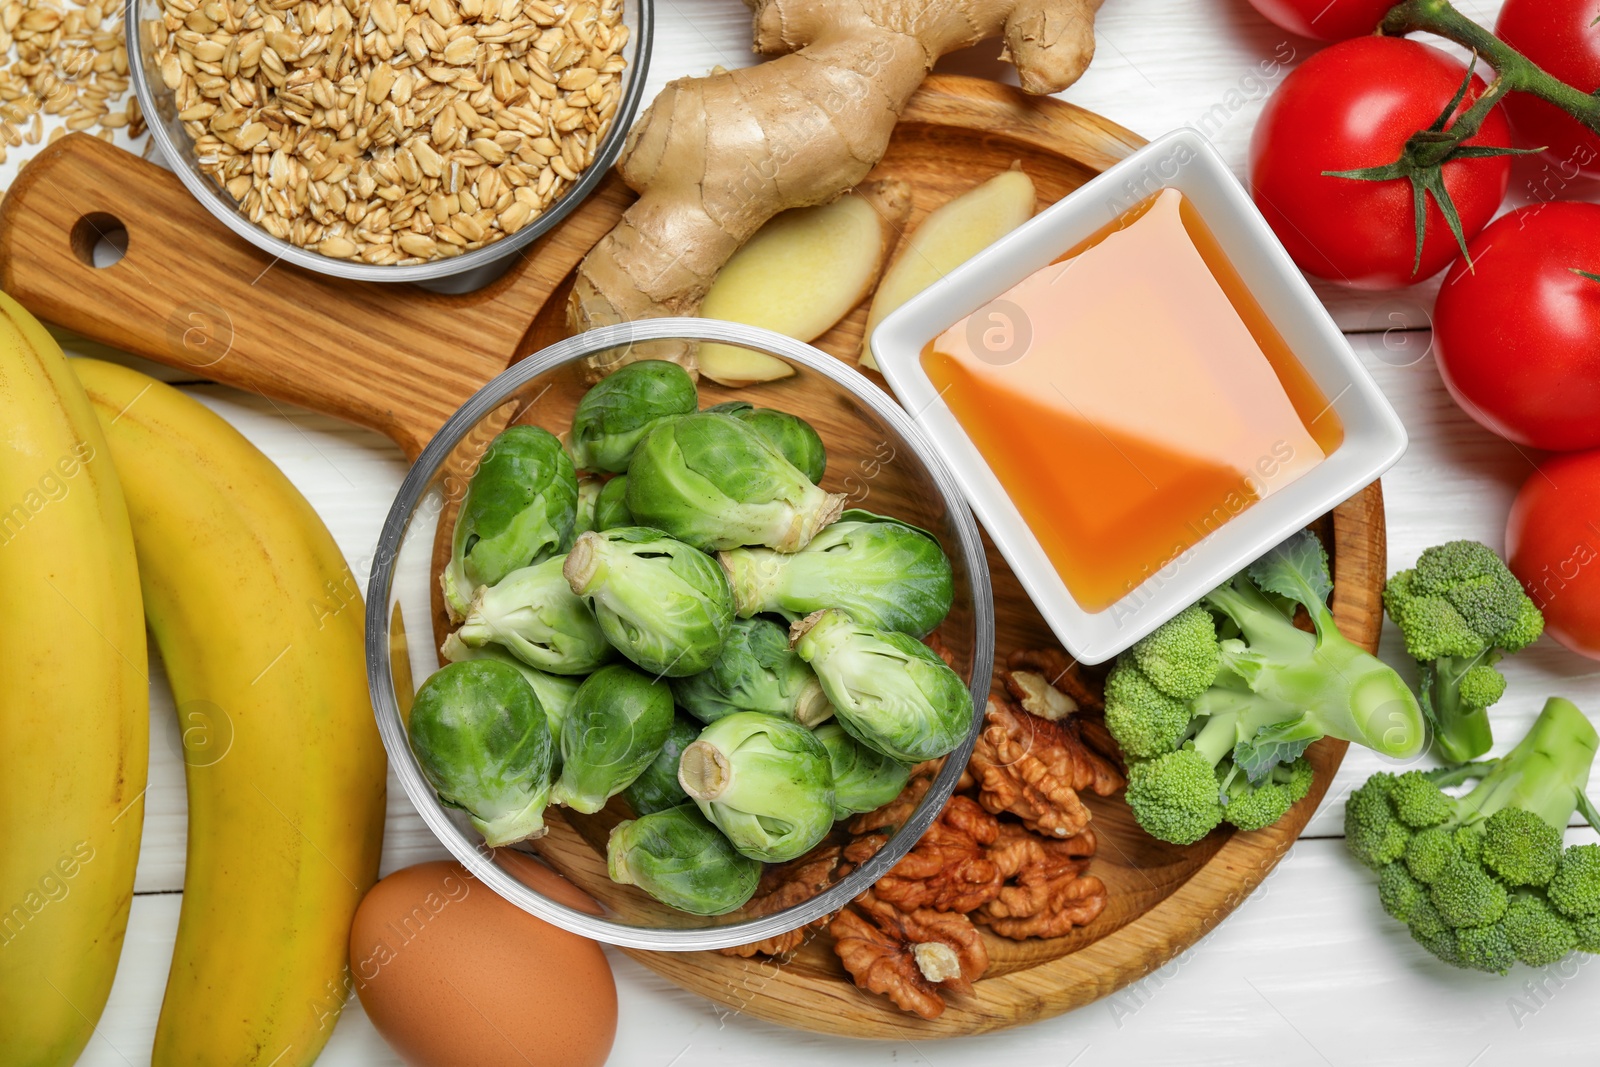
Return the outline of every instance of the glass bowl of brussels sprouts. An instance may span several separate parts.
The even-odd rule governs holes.
[[[982,539],[952,475],[903,409],[850,366],[815,348],[754,326],[676,317],[607,326],[552,345],[499,374],[447,421],[407,474],[381,533],[366,600],[369,680],[380,733],[402,787],[439,841],[492,890],[535,916],[602,942],[649,950],[688,951],[738,946],[793,930],[838,910],[903,858],[943,808],[964,769],[982,723],[994,659],[994,609]],[[815,896],[780,910],[762,896],[764,872],[849,841],[848,823],[893,801],[892,835],[871,857],[840,866]],[[760,355],[770,379],[735,390],[693,378],[676,363],[648,357],[655,342],[732,345]],[[496,859],[505,847],[534,853],[595,899],[591,910],[540,893]],[[902,792],[917,765],[926,793]]]

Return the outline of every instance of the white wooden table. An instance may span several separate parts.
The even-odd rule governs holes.
[[[1371,753],[1353,748],[1325,805],[1295,848],[1256,894],[1205,941],[1144,981],[1077,1013],[1016,1030],[960,1041],[884,1044],[825,1039],[723,1014],[716,1006],[676,989],[619,954],[612,954],[621,1000],[621,1026],[611,1063],[633,1067],[666,1067],[670,1064],[1037,1064],[1441,1064],[1594,1063],[1598,1057],[1592,1027],[1600,1001],[1600,966],[1579,966],[1578,958],[1537,973],[1522,967],[1505,979],[1448,970],[1432,961],[1378,907],[1372,876],[1346,855],[1340,837],[1343,796],[1380,765]],[[1064,97],[1151,137],[1184,124],[1201,125],[1241,171],[1255,114],[1286,68],[1310,53],[1312,44],[1284,37],[1239,0],[1108,0],[1100,19],[1096,64]],[[1329,305],[1406,423],[1413,440],[1409,454],[1386,479],[1391,568],[1409,565],[1424,546],[1469,536],[1499,546],[1508,502],[1531,468],[1528,457],[1468,421],[1447,398],[1429,356],[1431,285],[1415,293],[1358,296],[1325,289]],[[137,895],[116,987],[84,1063],[111,1067],[147,1063],[181,900],[186,811],[177,731],[164,681],[153,663],[152,758]],[[374,434],[213,385],[185,382],[184,388],[228,418],[285,470],[325,518],[358,575],[365,575],[381,520],[405,470],[397,449]],[[747,13],[739,0],[661,0],[650,95],[669,78],[750,63]],[[1518,737],[1547,695],[1560,692],[1600,715],[1600,669],[1545,640],[1509,664],[1510,691],[1495,713],[1501,738]],[[443,855],[391,777],[383,872]],[[398,1063],[352,1000],[320,1062],[335,1065]],[[1005,78],[993,42],[946,61],[945,69]],[[1492,23],[1498,0],[1457,0],[1473,16]],[[1540,181],[1538,165],[1519,164],[1514,189]],[[1385,636],[1385,653],[1401,664],[1392,633]],[[1570,840],[1593,839],[1589,830],[1573,830]]]

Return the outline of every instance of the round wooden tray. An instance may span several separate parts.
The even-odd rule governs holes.
[[[75,135],[45,149],[26,166],[0,205],[0,286],[42,317],[99,341],[248,390],[351,420],[386,434],[413,456],[472,391],[509,363],[565,335],[564,303],[576,262],[615,222],[632,197],[614,177],[489,287],[460,297],[328,278],[276,263],[211,218],[169,173],[87,136]],[[953,997],[941,1018],[927,1023],[853,987],[821,934],[787,961],[743,960],[710,953],[631,955],[667,978],[741,1013],[793,1027],[852,1037],[916,1039],[970,1034],[1029,1022],[1080,1007],[1152,972],[1202,937],[1244,900],[1286,853],[1320,800],[1344,751],[1340,743],[1321,742],[1308,753],[1318,771],[1313,793],[1276,826],[1253,834],[1218,832],[1187,849],[1164,845],[1139,832],[1120,798],[1088,798],[1101,846],[1092,871],[1109,886],[1109,906],[1093,923],[1062,939],[1015,942],[987,935],[991,967],[970,998]],[[876,176],[904,178],[915,190],[913,226],[933,207],[1017,161],[1034,179],[1042,207],[1062,197],[1144,143],[1135,134],[1071,105],[969,77],[931,77],[909,105]],[[1385,566],[1383,500],[1375,484],[1319,521],[1335,570],[1334,614],[1345,634],[1370,649],[1377,644]],[[1055,641],[1009,570],[990,547],[1001,655]],[[611,893],[600,852],[564,825],[540,843],[554,862],[603,901]],[[116,265],[97,270],[86,253],[94,234],[121,225],[129,234],[127,254]],[[853,362],[866,316],[863,307],[818,342],[826,351]],[[870,453],[871,443],[854,439],[848,419],[818,417],[832,454]],[[706,383],[707,397],[735,396]]]
[[[1154,841],[1137,828],[1121,798],[1088,798],[1100,847],[1091,871],[1108,884],[1109,906],[1093,923],[1065,938],[1016,942],[983,931],[992,964],[971,998],[947,996],[948,1009],[934,1022],[897,1011],[887,999],[856,989],[821,932],[788,959],[741,959],[714,953],[658,953],[624,950],[645,966],[682,986],[744,1014],[795,1028],[857,1038],[912,1039],[966,1035],[1030,1022],[1083,1006],[1152,972],[1196,942],[1241,903],[1287,852],[1319,803],[1344,751],[1344,743],[1323,741],[1308,752],[1318,774],[1313,792],[1279,824],[1254,834],[1218,832],[1186,849]],[[966,79],[934,78],[913,100],[873,178],[903,178],[915,190],[913,228],[929,210],[1017,161],[1038,187],[1041,209],[1060,198],[1139,145],[1143,140],[1095,115],[1054,100],[1032,100],[1001,86]],[[1386,546],[1381,491],[1376,483],[1317,524],[1332,557],[1336,582],[1332,608],[1343,632],[1369,649],[1377,647]],[[1005,563],[985,538],[995,592],[998,662],[1010,651],[1058,644]],[[582,834],[564,826],[536,844],[541,854],[602,900],[613,897],[594,827]],[[867,313],[863,305],[816,343],[853,364]],[[564,335],[562,287],[535,320],[530,336],[545,344]],[[869,450],[846,423],[819,424],[832,454]],[[702,381],[708,401],[738,396]],[[786,409],[808,416],[804,397],[784,397]]]

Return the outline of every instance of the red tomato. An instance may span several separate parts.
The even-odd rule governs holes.
[[[1518,209],[1493,222],[1470,246],[1474,268],[1459,260],[1449,273],[1439,295],[1434,318],[1435,356],[1445,383],[1463,409],[1485,427],[1517,443],[1534,448],[1567,451],[1600,447],[1600,283],[1573,272],[1600,273],[1600,204],[1555,202]]]
[[[1372,34],[1393,5],[1394,0],[1250,0],[1251,5],[1272,23],[1292,33],[1324,41],[1337,41]]]
[[[1359,288],[1399,288],[1432,276],[1456,258],[1460,250],[1436,203],[1428,197],[1421,269],[1413,275],[1416,244],[1412,188],[1407,180],[1372,181],[1326,176],[1323,172],[1361,169],[1396,162],[1411,135],[1430,126],[1450,102],[1466,75],[1465,66],[1441,51],[1405,38],[1369,37],[1337,43],[1317,53],[1290,74],[1270,98],[1255,129],[1250,149],[1250,179],[1255,202],[1297,264],[1311,275]],[[1510,159],[1492,158],[1450,161],[1442,167],[1445,185],[1457,209],[1468,241],[1489,222],[1505,195],[1510,178]],[[1497,106],[1467,144],[1510,145],[1509,126]],[[1462,109],[1486,87],[1476,76]]]
[[[1547,631],[1564,646],[1589,658],[1600,659],[1600,450],[1553,457],[1544,462],[1522,487],[1512,507],[1507,526],[1507,550],[1510,567],[1545,615]]]
[[[1555,77],[1588,93],[1600,89],[1600,25],[1600,0],[1507,0],[1496,25],[1497,35]],[[1521,144],[1546,148],[1545,156],[1560,167],[1568,181],[1579,173],[1600,177],[1600,136],[1555,106],[1528,94],[1512,93],[1503,104]]]

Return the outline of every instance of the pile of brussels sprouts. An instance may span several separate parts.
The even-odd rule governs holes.
[[[620,793],[636,817],[615,826],[608,845],[609,875],[685,912],[717,916],[741,907],[755,891],[762,864],[796,859],[825,838],[836,820],[886,804],[905,787],[909,765],[953,751],[971,726],[973,705],[962,679],[922,642],[952,607],[951,564],[931,534],[897,520],[842,507],[843,497],[818,488],[827,457],[816,430],[796,416],[735,401],[699,411],[695,383],[673,362],[645,361],[626,365],[590,389],[576,408],[567,445],[538,426],[512,426],[491,442],[462,500],[442,587],[455,628],[440,650],[449,663],[423,682],[409,715],[409,736],[417,761],[442,802],[464,810],[490,847],[540,836],[549,803],[592,814]]]

